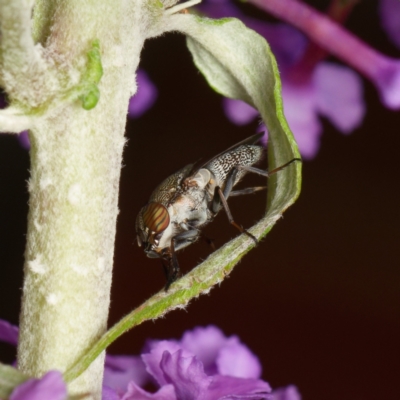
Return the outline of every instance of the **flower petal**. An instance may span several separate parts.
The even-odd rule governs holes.
[[[382,28],[384,29],[391,40],[400,48],[400,2],[397,0],[380,0],[379,5],[379,13],[380,15]]]
[[[227,376],[242,378],[249,378],[256,379],[260,378],[262,370],[261,365],[258,359],[244,344],[240,343],[239,339],[235,336],[230,338],[222,349],[220,350],[217,361],[218,369],[219,374]]]
[[[247,124],[251,122],[255,117],[259,116],[259,112],[255,109],[246,103],[240,100],[231,99],[227,98],[223,98],[223,106],[225,114],[231,122],[239,126]]]
[[[349,133],[361,124],[365,113],[365,105],[363,97],[363,88],[362,81],[358,74],[349,68],[332,63],[324,62],[318,64],[314,72],[313,77],[316,99],[316,105],[320,113],[326,116],[342,133]]]
[[[144,363],[140,357],[128,356],[118,356],[106,355],[106,357],[103,384],[113,389],[119,393],[123,393],[127,390],[128,382],[133,381],[140,386],[144,386],[148,381],[150,377],[146,370]]]
[[[217,369],[216,362],[220,349],[227,343],[227,339],[224,335],[221,330],[214,326],[210,326],[204,327],[198,327],[190,331],[185,332],[181,340],[181,344],[182,348],[187,350],[196,356],[203,364],[204,369],[207,375],[212,375],[217,373]]]
[[[267,40],[277,60],[281,72],[284,73],[289,68],[296,64],[300,60],[304,53],[309,42],[305,36],[300,31],[289,25],[282,23],[269,23],[251,18],[244,17],[246,18],[241,18],[246,25],[257,32]]]
[[[391,59],[387,58],[381,58],[379,65],[375,69],[375,76],[373,77],[373,81],[379,90],[380,92],[381,100],[386,107],[392,109],[400,109],[400,60],[395,59]]]
[[[237,399],[272,400],[271,389],[268,383],[261,380],[251,379],[245,379],[216,375],[213,378],[208,391],[207,400],[216,399]]]
[[[177,399],[173,385],[166,385],[156,392],[152,393],[147,392],[138,386],[133,382],[128,385],[128,389],[124,396],[120,400],[177,400]]]
[[[202,363],[194,356],[184,356],[183,350],[180,350],[172,354],[167,351],[164,352],[160,366],[168,383],[171,383],[174,387],[178,399],[193,400],[211,400],[214,398],[208,396],[207,392],[212,379],[205,374]]]
[[[116,392],[111,388],[107,386],[103,385],[102,392],[102,400],[120,400],[120,398]]]
[[[273,400],[301,400],[301,396],[296,386],[292,385],[291,385],[284,388],[279,388],[273,391]]]
[[[29,131],[25,131],[27,130],[23,131],[18,135],[18,139],[20,144],[25,150],[29,150],[31,146],[30,143],[28,132]]]
[[[242,19],[243,14],[239,8],[230,0],[208,0],[200,3],[197,7],[200,11],[210,17],[217,19],[219,18],[234,17]]]
[[[174,353],[181,349],[181,346],[175,341],[170,340],[168,341],[148,341],[147,345],[150,349],[149,353],[142,354],[142,359],[145,364],[147,372],[154,377],[157,383],[162,386],[168,383],[160,366],[163,355],[165,351],[172,353]],[[193,355],[185,351],[185,355]]]
[[[289,125],[296,139],[300,152],[304,158],[312,159],[318,151],[320,145],[319,141],[319,137],[322,132],[321,125],[317,115],[315,96],[314,88],[312,84],[306,85],[295,85],[287,81],[283,81],[282,92],[285,114]]]
[[[246,26],[252,29],[265,38],[268,42],[278,62],[280,69],[291,66],[299,60],[305,51],[308,41],[305,36],[300,31],[289,25],[282,23],[268,23],[264,21],[246,16],[231,0],[208,0],[201,3],[198,8],[207,15],[213,18],[221,18],[234,17],[239,19],[244,22]]]
[[[0,320],[0,341],[2,341],[13,345],[17,345],[18,341],[18,337],[19,331],[18,327],[15,326],[4,320]]]
[[[46,399],[57,400],[63,400],[67,398],[67,391],[66,386],[62,378],[61,372],[55,370],[49,372],[39,379],[30,379],[22,384],[15,388],[10,397],[9,400],[42,400]]]
[[[138,89],[135,95],[130,98],[128,109],[128,116],[132,118],[137,118],[144,114],[148,109],[152,107],[156,100],[158,95],[158,92],[156,87],[150,79],[145,71],[139,69],[137,72],[137,81]]]

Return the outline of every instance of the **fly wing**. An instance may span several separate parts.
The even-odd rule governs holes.
[[[223,154],[231,152],[236,148],[241,146],[244,145],[253,145],[255,144],[264,136],[265,132],[259,132],[230,147],[226,150],[212,157],[205,161],[200,160],[193,164],[192,169],[188,171],[188,175],[185,177],[189,177],[195,175],[200,169],[205,167],[205,166],[210,164],[216,159],[222,156]]]

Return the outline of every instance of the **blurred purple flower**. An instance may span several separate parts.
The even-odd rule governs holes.
[[[210,326],[205,328],[196,328],[185,333],[180,341],[171,340],[167,341],[148,341],[142,356],[142,365],[138,362],[137,358],[132,357],[132,363],[128,367],[132,379],[129,383],[120,381],[121,376],[126,376],[124,370],[127,360],[122,358],[120,364],[118,359],[114,359],[113,374],[119,369],[120,377],[116,377],[120,384],[119,389],[115,388],[115,381],[109,380],[103,394],[103,400],[114,400],[118,397],[111,397],[110,386],[120,394],[123,393],[121,400],[151,399],[156,400],[184,400],[197,399],[212,400],[216,399],[287,400],[301,400],[290,393],[297,393],[296,389],[278,389],[275,396],[267,382],[261,380],[261,366],[256,356],[234,336],[226,338],[217,327]],[[147,381],[153,381],[159,389],[153,393],[147,392],[141,386]],[[109,367],[107,360],[105,377]],[[144,369],[147,374],[147,380],[143,374]],[[288,397],[282,397],[287,391]]]
[[[0,341],[8,343],[16,346],[18,342],[19,328],[3,320],[0,320]]]
[[[156,87],[150,79],[145,71],[141,69],[138,69],[137,74],[137,83],[138,89],[135,95],[130,98],[128,109],[128,116],[131,118],[137,118],[139,117],[152,107],[156,100],[158,95],[158,92]]]
[[[53,370],[46,373],[41,379],[29,379],[14,389],[14,390],[8,400],[42,400],[46,399],[50,400],[63,400],[67,398],[67,392],[66,385],[63,380],[61,372]]]
[[[102,391],[102,400],[120,400],[120,396],[114,390],[109,387],[105,386],[103,386]]]
[[[380,0],[379,7],[379,11],[381,22],[382,27],[393,42],[396,46],[400,48],[400,0]]]
[[[375,68],[371,68],[370,74],[371,78],[381,91],[382,102],[389,108],[396,109],[400,108],[400,61],[383,56],[379,54],[375,54],[372,64]],[[391,41],[400,49],[400,0],[380,0],[379,7],[379,12],[382,26]]]
[[[335,56],[368,78],[378,89],[382,103],[389,109],[400,109],[400,59],[388,57],[374,49],[337,23],[342,22],[356,3],[355,1],[343,2],[336,1],[332,3],[334,11],[330,17],[316,10],[303,1],[293,0],[248,0],[254,5],[299,29],[311,39],[315,46],[319,46],[324,51]],[[394,7],[388,10],[395,12]],[[393,19],[395,25],[398,19]]]
[[[120,398],[124,400],[143,399],[165,400],[204,399],[210,400],[224,398],[259,399],[272,399],[270,386],[265,382],[259,379],[261,374],[261,367],[257,358],[234,336],[226,338],[219,329],[211,326],[204,328],[199,328],[186,332],[180,341],[147,341],[140,365],[137,358],[131,357],[132,364],[128,367],[131,373],[131,382],[120,378],[125,376],[127,359],[114,359],[113,372],[109,375],[109,363],[107,357],[105,377],[110,377],[104,383],[121,394],[126,383],[126,393]],[[150,380],[154,381],[159,388],[155,393],[149,393],[142,389],[143,384]],[[119,369],[120,376],[115,377],[115,369]],[[114,384],[119,381],[119,388]],[[147,378],[142,374],[145,370]],[[113,374],[116,380],[111,379]]]
[[[296,386],[290,385],[288,387],[284,388],[280,388],[274,391],[273,394],[273,400],[301,400],[301,396]]]
[[[28,131],[23,131],[18,135],[18,139],[20,144],[24,149],[29,150],[30,148],[30,143]]]
[[[281,73],[283,98],[285,115],[298,143],[300,151],[304,158],[313,158],[317,153],[320,145],[319,140],[322,130],[319,115],[326,117],[341,132],[347,134],[360,125],[365,113],[365,106],[363,98],[363,88],[361,79],[354,71],[346,67],[326,62],[319,62],[314,65],[307,64],[304,69],[303,57],[306,53],[308,42],[306,38],[296,29],[284,24],[270,24],[242,15],[238,8],[226,0],[208,0],[200,9],[213,17],[238,17],[248,26],[267,39],[277,59]],[[259,114],[252,107],[238,100],[224,99],[224,110],[229,119],[237,125],[242,125],[250,122]]]
[[[322,128],[318,115],[325,116],[342,133],[347,134],[360,125],[365,113],[365,105],[362,97],[363,89],[360,77],[353,71],[348,68],[330,62],[320,62],[313,71],[309,80],[301,84],[292,81],[282,76],[282,93],[286,118],[295,136],[302,154],[306,158],[313,158],[319,150],[319,138],[322,132]]]
[[[259,379],[262,371],[261,365],[257,357],[245,345],[241,343],[237,336],[225,337],[221,330],[212,325],[204,328],[199,327],[185,333],[182,338],[181,343],[182,348],[197,356],[202,363],[207,374],[218,374],[243,378]]]
[[[246,125],[257,117],[259,117],[259,112],[251,106],[243,101],[239,100],[236,100],[228,98],[223,98],[223,105],[224,111],[229,120],[235,124],[239,126]]]
[[[106,355],[102,400],[212,400],[227,399],[258,400],[302,400],[294,386],[289,386],[272,392],[268,383],[260,379],[261,367],[259,360],[236,336],[225,337],[219,329],[213,326],[202,328],[196,328],[185,333],[180,341],[171,340],[167,341],[149,340],[141,357]],[[37,400],[41,399],[64,400],[68,394],[60,372],[50,371],[40,379],[30,379],[14,389],[9,400]],[[0,319],[0,340],[16,345],[19,329]],[[155,392],[148,392],[142,388],[152,381],[159,389]]]
[[[112,389],[115,393],[122,394],[126,392],[130,382],[134,382],[138,386],[144,386],[149,382],[150,376],[146,370],[145,365],[140,356],[126,356],[122,355],[116,356],[107,354],[106,357],[103,384],[107,389]],[[104,400],[104,391],[103,393],[103,400]]]

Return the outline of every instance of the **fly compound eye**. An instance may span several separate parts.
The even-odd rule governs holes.
[[[158,234],[164,231],[169,226],[170,222],[170,217],[168,211],[165,206],[159,203],[151,202],[145,208],[143,215],[143,224],[147,227],[149,231],[155,234]]]

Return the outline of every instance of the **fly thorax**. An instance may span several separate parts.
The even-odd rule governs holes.
[[[185,194],[181,195],[173,205],[173,209],[170,211],[171,219],[179,228],[184,224],[188,224],[189,226],[196,227],[204,223],[207,217],[206,208],[207,210],[207,203],[204,189],[203,191],[196,187],[191,187]]]
[[[216,186],[218,185],[217,181],[214,174],[210,172],[210,178],[207,186],[206,189],[207,198],[208,202],[211,202],[214,196]]]
[[[208,183],[211,177],[211,175],[210,171],[204,168],[202,168],[194,175],[190,177],[185,179],[183,183],[183,187],[185,191],[189,190],[192,188],[196,188],[200,190],[204,189]]]

